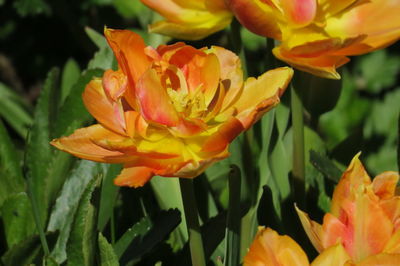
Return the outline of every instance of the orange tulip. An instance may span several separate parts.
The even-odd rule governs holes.
[[[398,261],[400,254],[400,196],[395,195],[396,185],[399,179],[399,174],[395,172],[385,172],[377,176],[371,181],[363,166],[356,155],[335,189],[332,200],[331,211],[324,216],[323,224],[321,225],[311,220],[307,214],[297,209],[301,221],[306,232],[316,249],[320,252],[322,252],[338,244],[342,245],[352,262],[358,265],[372,265],[367,261],[382,261],[391,262]]]
[[[260,227],[258,232],[247,254],[244,258],[244,266],[261,266],[265,265],[278,266],[306,266],[310,264],[305,253],[302,249],[293,239],[286,235],[282,236],[270,228],[266,228]]]
[[[87,109],[97,120],[98,124],[76,130],[72,135],[53,140],[51,144],[60,149],[81,158],[105,163],[122,163],[125,167],[115,181],[116,185],[137,187],[144,185],[153,175],[190,178],[196,177],[214,162],[224,159],[229,155],[228,144],[243,131],[249,128],[266,112],[279,103],[279,98],[287,86],[294,71],[289,68],[279,68],[265,73],[257,78],[249,78],[244,82],[239,58],[231,52],[220,47],[196,49],[183,43],[177,43],[173,45],[161,45],[156,49],[146,46],[140,36],[130,31],[106,29],[104,34],[117,59],[119,66],[117,71],[107,70],[101,78],[95,78],[87,85],[83,94],[83,101]]]
[[[211,34],[221,30],[228,26],[232,19],[233,15],[225,5],[224,0],[164,0],[160,1],[154,0],[142,0],[140,1],[163,16],[166,20],[157,22],[149,26],[150,32],[158,33],[182,39],[191,40],[197,40],[202,39]]]
[[[273,49],[274,56],[301,70],[323,77],[338,79],[340,76],[335,69],[350,61],[347,56],[363,54],[389,45],[400,38],[400,0],[297,0],[226,0],[227,4],[238,19],[245,27],[257,34],[275,39],[280,41],[279,46]]]

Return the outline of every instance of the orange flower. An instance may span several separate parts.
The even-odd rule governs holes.
[[[400,254],[392,254],[382,253],[370,256],[358,262],[354,262],[348,254],[345,248],[340,243],[332,246],[326,249],[314,259],[314,261],[310,264],[306,255],[302,248],[291,238],[285,235],[282,236],[278,234],[273,230],[269,228],[260,227],[258,232],[248,252],[244,258],[244,266],[330,266],[392,266],[397,265],[400,260]]]
[[[358,158],[359,154],[354,157],[354,158],[335,189],[332,200],[331,211],[324,216],[322,225],[310,220],[307,214],[297,209],[301,221],[306,232],[316,249],[320,252],[338,244],[342,245],[348,255],[354,263],[358,263],[380,259],[388,259],[388,261],[398,259],[400,255],[400,197],[395,195],[396,185],[399,178],[399,174],[394,172],[385,172],[375,177],[372,182]]]
[[[81,158],[105,163],[123,163],[124,169],[114,182],[121,186],[141,186],[153,176],[177,177],[192,178],[197,176],[213,163],[228,157],[228,144],[243,131],[247,129],[265,113],[279,102],[279,97],[287,86],[294,71],[289,68],[279,68],[265,73],[257,78],[249,78],[244,82],[239,58],[231,52],[220,47],[203,48],[198,50],[183,43],[177,43],[173,45],[161,45],[157,49],[146,47],[141,37],[130,31],[105,29],[105,35],[120,65],[117,71],[107,70],[101,78],[94,78],[87,86],[83,94],[83,101],[87,109],[97,120],[99,124],[76,130],[72,135],[53,140],[51,144],[60,149]]]
[[[257,34],[275,39],[280,41],[280,45],[272,50],[275,56],[293,66],[307,72],[324,77],[337,79],[341,76],[336,72],[336,68],[350,61],[347,56],[363,54],[389,45],[400,38],[400,0],[309,0],[226,0],[227,4],[241,23],[250,30]]]
[[[261,266],[265,265],[278,266],[306,266],[310,264],[305,253],[302,249],[293,239],[286,235],[282,236],[273,230],[269,228],[260,227],[258,232],[248,252],[244,258],[244,266]]]
[[[224,0],[164,0],[160,1],[154,0],[142,0],[140,1],[163,16],[166,20],[157,22],[149,26],[150,32],[158,33],[178,38],[189,40],[197,40],[202,39],[211,34],[221,30],[228,26],[232,19],[233,15],[225,5]]]

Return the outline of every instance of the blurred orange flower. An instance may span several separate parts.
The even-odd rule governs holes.
[[[319,252],[324,252],[329,249],[331,253],[346,253],[353,263],[360,265],[376,265],[367,263],[373,261],[384,261],[389,263],[381,265],[396,265],[388,262],[399,262],[400,252],[400,196],[394,195],[399,178],[399,174],[395,172],[385,172],[375,177],[372,182],[358,158],[358,153],[354,158],[335,189],[332,200],[331,211],[324,216],[322,225],[310,220],[307,214],[297,209],[301,221],[306,232],[314,246]]]
[[[307,266],[309,263],[307,256],[303,250],[293,239],[286,235],[282,236],[270,228],[259,227],[259,230],[248,252],[244,258],[244,266],[261,266],[265,265],[278,266]]]
[[[163,16],[166,20],[157,22],[149,26],[150,32],[158,33],[186,40],[197,40],[202,39],[213,33],[214,33],[223,29],[229,25],[232,19],[233,15],[225,5],[224,0],[164,0],[160,1],[154,0],[142,0],[140,1]]]
[[[238,19],[245,27],[257,34],[279,40],[281,44],[272,50],[276,57],[299,69],[322,77],[338,79],[340,75],[336,72],[336,68],[350,61],[347,56],[363,54],[387,46],[400,38],[400,0],[313,0],[226,0],[227,4]]]
[[[137,187],[144,185],[153,175],[190,178],[196,177],[214,162],[224,159],[229,155],[228,144],[243,131],[249,128],[266,112],[279,103],[279,98],[287,86],[293,74],[293,70],[289,68],[278,68],[265,73],[257,78],[249,78],[244,82],[239,58],[231,52],[220,47],[196,49],[183,43],[177,43],[173,45],[161,45],[156,49],[146,46],[140,36],[130,31],[106,29],[104,34],[117,59],[119,66],[117,71],[107,70],[101,78],[95,78],[87,85],[83,94],[83,101],[87,109],[97,120],[98,124],[76,130],[72,135],[53,140],[51,144],[60,149],[81,158],[105,163],[123,163],[124,169],[115,181],[116,185]]]

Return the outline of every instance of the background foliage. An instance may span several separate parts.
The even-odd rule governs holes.
[[[156,178],[149,184],[140,189],[116,188],[111,181],[120,171],[120,165],[108,165],[79,160],[50,146],[49,141],[55,137],[69,134],[75,129],[94,122],[82,104],[81,93],[93,76],[101,76],[104,70],[116,67],[116,62],[101,33],[105,25],[111,28],[129,28],[142,35],[147,44],[154,46],[162,43],[178,41],[146,32],[147,26],[158,17],[136,0],[87,0],[81,1],[51,0],[1,0],[0,5],[0,196],[0,248],[1,264],[14,266],[27,264],[68,265],[190,265],[190,260],[179,185],[176,179]],[[329,209],[332,189],[348,163],[357,152],[362,151],[361,158],[372,176],[387,170],[399,171],[399,135],[400,91],[399,87],[400,59],[399,43],[389,48],[356,58],[342,69],[342,80],[333,82],[302,74],[313,85],[304,87],[302,97],[306,110],[306,165],[307,197],[304,208],[314,217]],[[290,95],[286,93],[278,107],[263,118],[246,137],[242,136],[231,145],[232,157],[216,164],[195,180],[196,196],[199,204],[205,250],[210,265],[217,265],[228,260],[224,239],[226,233],[230,249],[238,248],[240,240],[242,256],[253,238],[257,225],[269,225],[279,232],[289,234],[305,246],[309,247],[293,209],[293,181],[290,174],[291,170],[292,131],[288,104]],[[259,75],[267,68],[266,40],[242,29],[249,76]],[[189,44],[200,47],[217,44],[232,49],[227,32],[220,32],[201,41]],[[229,191],[235,191],[241,197],[229,197]],[[308,248],[309,254],[313,257],[313,248]],[[241,225],[234,220],[241,220]]]

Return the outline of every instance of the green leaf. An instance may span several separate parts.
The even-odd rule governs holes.
[[[161,208],[165,210],[173,208],[177,208],[183,214],[183,206],[180,190],[179,180],[176,178],[166,178],[155,176],[157,177],[152,178],[150,182],[156,198],[158,203]],[[187,240],[188,236],[186,226],[186,219],[184,215],[182,218],[182,223],[178,227],[178,229],[174,231],[171,238],[172,242],[171,244],[174,250],[181,249]],[[166,190],[169,193],[165,193]]]
[[[89,266],[94,265],[94,259],[96,240],[96,228],[97,214],[95,206],[91,202],[94,190],[100,179],[101,175],[98,175],[91,180],[87,186],[79,203],[79,206],[76,212],[70,236],[67,243],[67,259],[68,257],[67,265],[85,265]]]
[[[31,204],[29,198],[25,192],[20,192],[12,195],[5,200],[1,210],[4,228],[5,237],[9,248],[17,244],[31,235],[35,232],[35,224],[33,221],[33,217]]]
[[[156,245],[164,240],[181,221],[181,217],[180,212],[176,209],[172,209],[174,210],[160,211],[151,221],[149,217],[145,217],[131,228],[118,240],[114,246],[115,252],[120,259],[122,265],[126,265],[130,261],[139,259],[148,252]]]
[[[227,218],[226,233],[225,239],[226,243],[225,248],[225,258],[224,265],[240,265],[240,230],[241,226],[240,211],[240,197],[236,196],[240,194],[240,185],[241,183],[240,170],[237,166],[233,165],[231,167],[231,171],[229,175],[229,205]]]
[[[59,116],[55,122],[54,137],[59,137],[63,135],[67,135],[72,133],[75,129],[87,123],[92,119],[91,115],[87,111],[82,100],[82,94],[87,84],[95,77],[101,77],[104,71],[97,69],[85,71],[72,88],[70,93],[67,97],[59,112]]]
[[[103,230],[107,223],[113,213],[114,206],[115,202],[119,189],[119,187],[115,186],[113,182],[117,175],[121,172],[122,166],[118,164],[111,164],[108,168],[107,174],[106,174],[102,183],[100,201],[98,220],[98,224],[97,226],[99,231],[103,231]]]
[[[58,230],[60,234],[55,246],[51,253],[52,257],[60,264],[64,262],[67,258],[66,249],[67,242],[70,236],[71,228],[79,204],[85,189],[94,176],[98,175],[104,171],[104,165],[84,160],[77,161],[76,166],[71,173],[71,174],[65,182],[59,196],[51,213],[47,229],[49,231],[54,231]]]
[[[356,69],[361,75],[357,81],[358,84],[361,89],[365,89],[372,93],[378,93],[384,89],[394,85],[396,81],[400,68],[400,56],[392,54],[389,55],[387,50],[379,50],[372,53],[370,53],[359,58],[359,60],[356,65]]]
[[[77,81],[80,76],[81,71],[79,66],[77,62],[73,59],[72,58],[68,59],[63,69],[61,81],[61,90],[60,103],[63,104],[66,98],[70,93],[72,87]]]
[[[33,264],[38,265],[42,264],[42,260],[44,255],[40,244],[40,240],[38,235],[34,235],[27,238],[15,245],[4,254],[1,259],[2,263],[6,266],[22,266],[29,265]],[[46,233],[46,237],[50,243],[53,243],[57,236],[57,233],[53,232]]]
[[[32,125],[33,121],[32,117],[29,113],[29,107],[27,103],[23,101],[21,96],[16,93],[11,89],[0,82],[0,98],[2,103],[0,106],[0,116],[18,133],[21,138],[25,139],[27,135],[28,128]]]
[[[93,29],[89,27],[85,27],[85,31],[88,36],[99,49],[107,48],[108,46],[107,42],[104,36]]]
[[[37,201],[39,208],[39,217],[41,218],[42,228],[46,219],[48,196],[47,184],[48,178],[48,173],[47,162],[52,161],[52,155],[51,148],[49,144],[50,140],[50,120],[52,107],[53,103],[51,97],[51,91],[57,89],[59,72],[59,69],[54,69],[49,72],[35,110],[34,119],[34,123],[30,132],[27,145],[26,160],[26,165],[28,168],[28,178],[30,178],[32,184],[31,191]],[[55,179],[59,177],[51,177]]]
[[[100,252],[100,265],[103,266],[119,266],[118,259],[111,244],[109,244],[106,238],[99,232],[98,239],[98,244]]]
[[[51,14],[51,10],[49,6],[45,1],[41,0],[15,0],[13,3],[14,8],[16,9],[18,14],[22,17],[24,17],[30,15],[36,15],[44,13],[44,14],[49,15]]]
[[[90,60],[88,64],[87,69],[101,69],[105,70],[109,69],[113,69],[115,57],[111,49],[112,48],[106,47],[101,49],[95,53],[94,57]]]
[[[322,155],[321,155],[313,150],[309,151],[310,160],[311,164],[319,171],[323,174],[329,179],[335,183],[337,183],[339,180],[341,176],[343,171],[342,171],[330,160],[326,157]]]
[[[12,194],[20,192],[25,191],[25,183],[23,179],[22,170],[20,166],[21,160],[17,154],[14,145],[11,140],[1,120],[0,121],[0,207],[1,207],[5,199]]]

